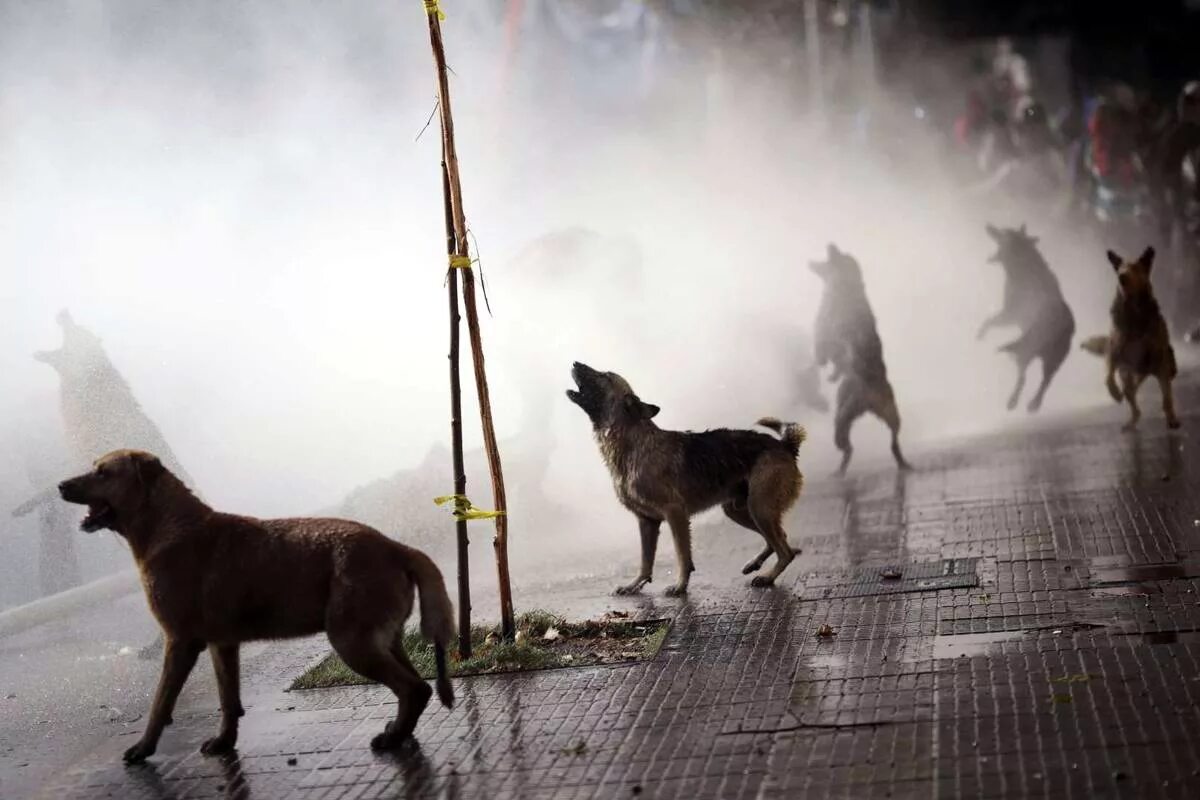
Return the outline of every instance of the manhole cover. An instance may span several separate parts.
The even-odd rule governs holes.
[[[815,576],[807,580],[801,599],[814,600],[931,591],[953,588],[975,587],[979,584],[977,569],[979,558],[961,558],[936,561],[867,568],[839,576]]]

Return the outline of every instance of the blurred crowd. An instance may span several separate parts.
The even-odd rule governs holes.
[[[1027,203],[1038,204],[1057,223],[1088,226],[1117,249],[1132,251],[1153,243],[1167,258],[1158,280],[1176,326],[1186,328],[1190,340],[1200,336],[1194,316],[1200,275],[1200,80],[1185,81],[1166,102],[1155,91],[1118,80],[1105,81],[1085,91],[1077,101],[1048,108],[1027,61],[1008,39],[994,43],[989,58],[982,54],[975,60],[975,75],[952,122],[951,136],[961,172],[977,192],[1020,197]]]

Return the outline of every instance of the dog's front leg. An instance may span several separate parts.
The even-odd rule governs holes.
[[[1141,413],[1136,396],[1144,377],[1127,370],[1122,370],[1121,375],[1122,388],[1131,411],[1131,417],[1128,423],[1122,428],[1126,431],[1133,431],[1139,423]]]
[[[990,330],[993,327],[999,324],[1003,317],[1003,311],[1002,311],[984,320],[977,332],[976,341],[982,340]]]
[[[637,594],[645,584],[651,582],[658,538],[660,533],[661,521],[638,515],[641,544],[641,568],[638,576],[633,582],[616,588],[615,593],[619,595]]]
[[[677,566],[679,574],[676,584],[668,588],[665,592],[667,596],[679,596],[686,594],[691,573],[695,570],[692,559],[690,523],[688,515],[680,510],[670,514],[667,521],[670,527],[676,551],[677,561]]]
[[[238,644],[224,645],[210,644],[209,651],[217,681],[222,713],[221,726],[217,736],[205,741],[200,750],[206,755],[213,755],[230,752],[235,748],[238,732],[239,720],[245,713],[240,702],[239,648]]]
[[[203,643],[194,641],[181,641],[168,638],[165,643],[163,668],[145,732],[139,742],[125,751],[124,761],[131,764],[142,762],[155,752],[164,727],[170,722],[175,703],[181,690],[204,647]]]

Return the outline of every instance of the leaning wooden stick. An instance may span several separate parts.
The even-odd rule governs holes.
[[[459,348],[460,342],[460,324],[457,270],[448,267],[447,283],[450,326],[449,363],[450,373],[452,460],[454,475],[454,492],[457,497],[466,497],[466,480],[463,451]],[[472,656],[471,633],[471,599],[469,573],[469,541],[466,518],[458,517],[456,523],[458,582],[458,601],[459,657],[464,660]],[[450,197],[448,168],[443,150],[442,173],[445,224],[448,257],[456,254],[456,241]]]
[[[512,639],[516,633],[507,554],[507,511],[503,475],[492,416],[476,302],[475,285],[468,245],[448,83],[448,74],[440,25],[443,16],[437,0],[421,0],[427,14],[431,43],[437,74],[445,172],[453,224],[454,252],[450,258],[452,270],[462,272],[463,303],[467,320],[485,449],[493,485],[495,532],[494,546],[498,575],[502,632],[505,638]]]

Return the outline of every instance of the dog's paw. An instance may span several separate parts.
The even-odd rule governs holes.
[[[235,750],[236,740],[234,737],[224,736],[219,735],[205,741],[201,746],[200,751],[203,755],[210,756],[223,755],[231,753]]]
[[[1177,418],[1169,418],[1167,421],[1168,427],[1173,430],[1180,429],[1182,425],[1181,421]]]
[[[1110,381],[1105,384],[1113,401],[1119,404],[1125,399],[1122,392],[1115,382]]]
[[[760,569],[762,565],[760,562],[752,561],[744,565],[741,570],[743,575],[748,575],[753,573]]]
[[[1009,397],[1007,401],[1006,406],[1007,410],[1011,411],[1015,409],[1018,403],[1019,398],[1015,395]]]
[[[638,582],[631,584],[618,586],[613,590],[613,594],[619,596],[626,596],[640,593],[642,584]]]
[[[764,575],[756,575],[751,581],[750,585],[755,588],[766,588],[774,585],[774,580],[772,577]]]
[[[687,591],[687,585],[676,584],[666,589],[664,593],[666,597],[677,597],[686,595]]]
[[[1042,399],[1036,396],[1027,404],[1027,411],[1030,413],[1035,413],[1040,410],[1042,403]]]
[[[140,741],[127,749],[123,755],[123,761],[127,764],[138,764],[142,763],[156,752],[156,744]]]
[[[1124,424],[1121,429],[1123,431],[1121,432],[1130,433],[1137,431],[1138,421],[1134,420]]]

